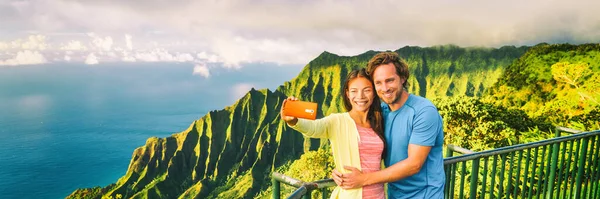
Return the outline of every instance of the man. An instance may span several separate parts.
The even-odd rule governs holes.
[[[386,141],[386,153],[384,159],[385,169],[371,173],[364,173],[353,167],[344,167],[349,173],[333,172],[333,177],[337,184],[345,189],[351,189],[377,183],[388,183],[388,198],[409,198],[440,199],[444,197],[443,192],[445,181],[442,150],[443,142],[443,134],[442,119],[435,106],[428,99],[410,94],[406,91],[408,84],[409,72],[407,64],[399,58],[398,54],[393,52],[383,52],[376,55],[369,61],[367,69],[374,82],[377,93],[383,102],[382,106],[385,124],[384,128]]]

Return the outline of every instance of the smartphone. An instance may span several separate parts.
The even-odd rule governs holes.
[[[307,119],[314,120],[316,119],[318,105],[317,103],[302,101],[294,101],[288,100],[285,104],[283,110],[284,114],[288,116],[292,116],[294,117]]]

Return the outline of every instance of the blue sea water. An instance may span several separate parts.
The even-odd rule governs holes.
[[[234,103],[242,90],[252,84],[256,89],[267,88],[273,89],[296,76],[302,66],[279,66],[272,64],[248,64],[240,69],[226,69],[216,66],[211,68],[211,76],[207,78],[192,74],[194,65],[188,64],[175,64],[122,63],[118,64],[83,65],[71,64],[52,64],[12,67],[0,67],[0,198],[63,198],[78,188],[104,186],[117,181],[126,171],[134,149],[143,145],[150,136],[166,137],[185,129],[195,120],[212,110],[218,110]]]

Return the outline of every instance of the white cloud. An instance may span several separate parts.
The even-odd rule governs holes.
[[[155,62],[159,61],[158,57],[155,53],[151,52],[136,52],[135,57],[136,60],[139,60],[145,62]]]
[[[157,48],[150,51],[141,51],[136,52],[135,57],[138,60],[148,62],[191,62],[195,60],[193,56],[191,54],[187,53],[176,53],[172,54],[168,51],[165,49],[159,48]]]
[[[17,65],[21,65],[42,64],[47,62],[47,61],[45,57],[37,51],[34,51],[26,50],[24,51],[19,51],[14,58],[10,59],[4,61],[0,60],[0,65],[11,65],[13,66]]]
[[[233,100],[237,100],[243,97],[247,92],[251,90],[251,88],[256,87],[252,84],[248,83],[239,83],[241,84],[236,84],[231,90],[231,96]]]
[[[122,61],[127,62],[136,62],[136,59],[132,57],[124,57],[123,56]]]
[[[177,53],[177,56],[175,58],[176,61],[181,62],[189,62],[194,61],[194,57],[191,54],[187,53]]]
[[[0,50],[6,50],[10,49],[19,50],[45,50],[48,48],[48,44],[46,42],[46,36],[38,34],[34,34],[36,35],[30,35],[25,39],[18,39],[8,42],[0,42]]]
[[[97,64],[100,62],[96,59],[98,58],[93,54],[95,53],[90,53],[87,57],[85,61],[85,64],[92,65]]]
[[[68,61],[67,62],[71,60],[71,57],[69,55],[65,55],[64,57],[64,61]]]
[[[9,44],[8,43],[0,42],[0,50],[5,50],[9,48]]]
[[[324,1],[308,1],[301,4],[291,1],[263,1],[259,2],[242,0],[231,2],[215,1],[192,3],[177,5],[152,4],[142,9],[134,9],[140,13],[151,13],[159,10],[165,14],[158,18],[151,18],[160,26],[168,26],[170,31],[201,40],[204,39],[210,51],[217,53],[228,65],[259,60],[286,63],[305,63],[324,50],[343,55],[354,55],[369,50],[392,50],[408,45],[426,46],[452,43],[464,46],[532,45],[541,42],[570,42],[575,43],[600,41],[600,27],[596,25],[600,16],[595,8],[600,7],[600,3],[596,1],[559,2],[523,1],[483,2],[470,0],[450,3],[445,1],[400,3],[389,1]]]
[[[28,40],[22,43],[21,46],[22,49],[41,50],[45,50],[47,45],[45,39],[46,41],[46,36],[37,34],[39,35],[30,35],[28,38]]]
[[[210,76],[210,72],[208,68],[205,64],[196,64],[193,69],[193,73],[194,75],[198,75],[202,76],[206,78],[209,78]]]
[[[97,49],[106,51],[110,51],[112,48],[113,42],[112,37],[108,36],[101,38],[101,37],[96,35],[96,34],[92,32],[87,34],[87,35],[93,39],[92,42]]]
[[[111,58],[116,58],[117,56],[115,52],[108,52],[107,55],[108,56]]]
[[[292,43],[285,39],[249,39],[241,37],[237,37],[233,39],[225,38],[214,38],[213,50],[222,57],[222,60],[225,64],[225,66],[238,67],[241,62],[258,62],[267,60],[280,63],[308,63],[313,58],[325,49],[325,46],[314,42],[302,42]]]
[[[158,48],[147,52],[136,52],[135,58],[138,60],[142,61],[151,62],[155,62],[167,60],[173,60],[173,55],[171,55],[167,50]]]
[[[83,51],[87,50],[86,46],[84,44],[83,45],[81,41],[71,40],[65,45],[60,48],[61,50],[76,51]]]
[[[199,52],[201,53],[197,53],[197,58],[201,60],[205,60],[210,63],[214,63],[219,62],[219,59],[217,55],[212,54],[210,55],[205,52]]]
[[[257,1],[248,0],[228,1],[187,1],[175,4],[159,0],[142,1],[138,0],[128,1],[107,0],[103,1],[42,0],[16,1],[5,4],[10,11],[0,13],[0,23],[3,29],[15,34],[31,30],[39,32],[97,32],[88,37],[93,39],[88,50],[108,51],[121,47],[132,52],[131,56],[139,61],[149,60],[160,61],[189,61],[189,57],[180,54],[192,52],[212,52],[215,56],[198,54],[192,57],[209,62],[223,62],[230,66],[237,66],[244,62],[268,61],[282,63],[305,64],[324,50],[343,55],[354,55],[370,50],[393,50],[408,45],[428,46],[451,43],[463,46],[533,45],[540,42],[557,43],[583,43],[600,41],[600,12],[596,12],[600,1],[591,0],[573,1],[540,0],[526,1],[509,0],[505,1],[487,1],[467,0],[450,2],[441,0],[408,2],[399,3],[395,1],[346,1],[339,0],[317,1],[277,1],[273,0]],[[29,49],[40,49],[41,40],[34,38],[34,42],[27,41],[0,43],[0,49],[17,48],[21,49],[26,42]],[[152,53],[146,47],[166,49],[169,55]],[[134,53],[130,35],[135,35],[136,49],[143,54]],[[120,39],[126,33],[124,42]]]
[[[125,34],[126,45],[127,49],[131,51],[133,49],[132,44],[132,40],[131,42],[132,36],[128,34]]]
[[[134,57],[130,56],[128,52],[127,51],[123,51],[123,54],[122,61],[129,62],[136,62],[136,59]]]

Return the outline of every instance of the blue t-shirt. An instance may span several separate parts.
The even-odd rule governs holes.
[[[408,145],[413,144],[432,147],[430,152],[420,171],[416,174],[394,182],[388,183],[388,198],[395,198],[440,199],[444,198],[443,192],[445,181],[445,175],[443,167],[443,156],[442,152],[443,142],[443,124],[442,119],[436,107],[428,100],[422,97],[410,94],[408,99],[402,107],[395,111],[391,111],[386,103],[382,103],[383,112],[385,124],[385,134],[387,151],[384,161],[385,166],[388,167],[408,157]]]

